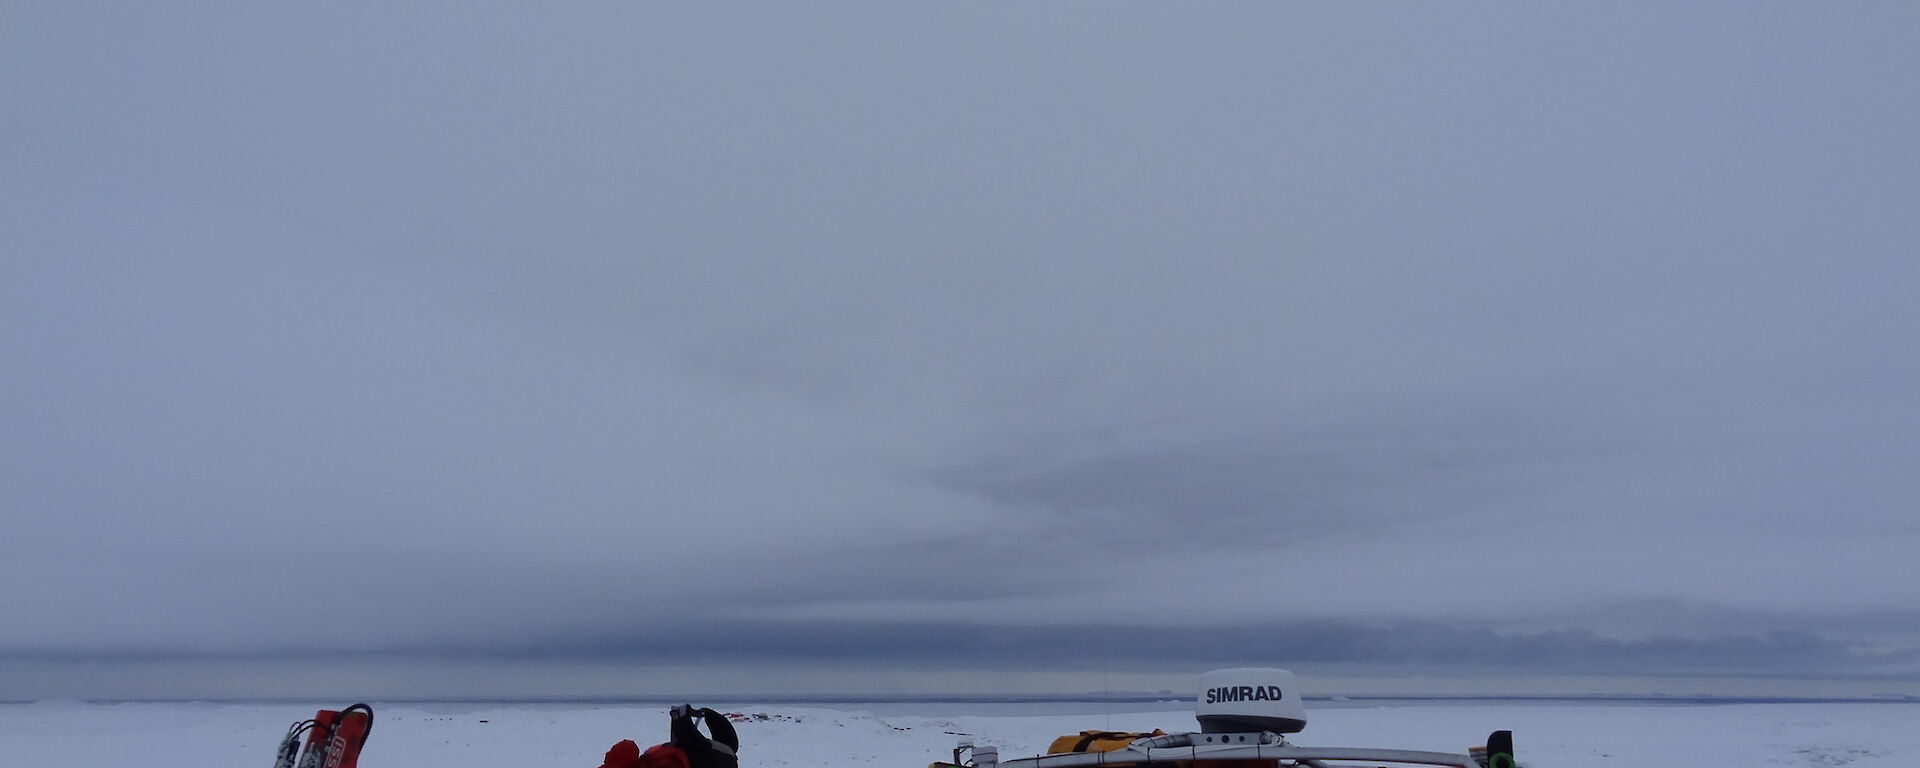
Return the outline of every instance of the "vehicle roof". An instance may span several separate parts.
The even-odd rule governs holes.
[[[1093,766],[1125,766],[1220,761],[1254,760],[1278,763],[1282,761],[1357,761],[1466,768],[1481,768],[1468,754],[1410,750],[1343,747],[1309,747],[1283,744],[1206,745],[1151,748],[1130,747],[1106,752],[1069,753],[1006,760],[999,763],[1002,768],[1085,768]]]

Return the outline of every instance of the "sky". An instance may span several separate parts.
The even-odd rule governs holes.
[[[1697,690],[1786,684],[1920,695],[1920,98],[1920,7],[1905,3],[1205,4],[330,4],[5,2],[0,23],[0,698],[353,695],[609,695],[1181,690],[1212,666],[1287,666],[1327,690]]]

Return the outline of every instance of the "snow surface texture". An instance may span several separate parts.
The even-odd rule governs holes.
[[[1434,705],[1310,709],[1308,729],[1290,739],[1298,744],[1463,751],[1497,728],[1512,728],[1524,768],[1578,768],[1584,766],[1683,766],[1689,768],[1784,766],[1920,767],[1920,704],[1745,704],[1714,706],[1526,705]],[[0,764],[22,768],[118,765],[265,768],[288,723],[310,717],[317,706],[154,703],[104,704],[47,702],[0,706]],[[715,704],[724,710],[769,716],[740,723],[743,768],[844,768],[848,766],[919,768],[946,758],[962,738],[999,746],[1003,759],[1041,753],[1054,737],[1084,729],[1192,730],[1191,711],[1064,715],[901,715],[795,707]],[[366,768],[595,768],[610,745],[627,737],[646,745],[666,738],[665,708],[621,705],[381,705],[375,701],[378,719],[360,764]],[[919,711],[937,713],[942,705],[926,704]]]

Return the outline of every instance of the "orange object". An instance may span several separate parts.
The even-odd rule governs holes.
[[[1124,748],[1139,738],[1166,735],[1163,731],[1157,729],[1151,733],[1087,730],[1075,735],[1062,736],[1054,740],[1048,750],[1048,754],[1113,751]]]

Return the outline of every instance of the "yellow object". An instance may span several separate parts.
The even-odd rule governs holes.
[[[1087,730],[1075,735],[1062,736],[1054,740],[1049,747],[1048,754],[1057,754],[1083,752],[1106,752],[1122,749],[1139,738],[1165,735],[1164,731],[1157,729],[1150,733]]]

